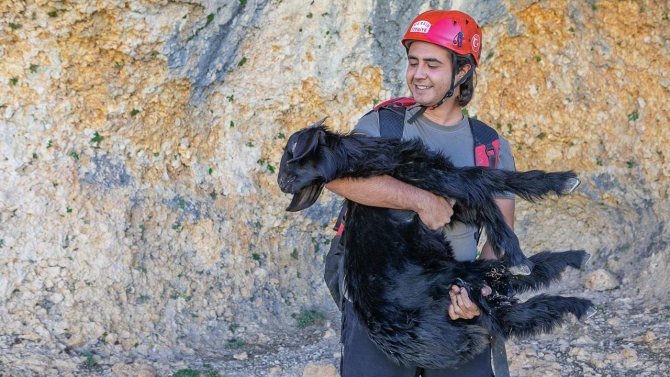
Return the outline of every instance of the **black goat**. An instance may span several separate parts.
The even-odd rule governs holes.
[[[452,220],[471,224],[483,224],[490,242],[503,261],[456,262],[449,243],[439,231],[430,231],[413,212],[366,206],[349,201],[345,243],[348,251],[344,263],[347,293],[356,313],[368,329],[370,337],[388,357],[398,363],[429,368],[441,368],[459,365],[482,351],[491,335],[525,337],[550,331],[562,322],[568,312],[580,317],[593,312],[593,303],[582,298],[539,295],[520,303],[511,291],[522,292],[546,287],[558,279],[566,267],[580,268],[589,255],[583,251],[545,252],[526,258],[520,249],[517,238],[505,222],[492,196],[496,192],[511,192],[527,200],[539,199],[552,192],[558,195],[570,193],[579,182],[572,172],[547,173],[542,171],[514,172],[476,167],[457,168],[444,156],[430,150],[420,141],[403,141],[387,138],[373,138],[363,135],[334,133],[322,126],[322,121],[289,137],[281,160],[278,182],[282,192],[295,194],[287,211],[298,211],[309,207],[316,201],[325,184],[337,178],[387,175],[442,196],[456,200]],[[482,315],[472,320],[449,320],[446,311],[450,301],[448,292],[453,284],[467,288],[471,298],[482,310]],[[483,285],[491,286],[493,293],[485,297],[480,294]]]

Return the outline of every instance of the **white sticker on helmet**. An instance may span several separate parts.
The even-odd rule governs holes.
[[[473,52],[478,52],[480,48],[481,44],[480,36],[477,34],[473,35],[471,42]]]
[[[423,21],[418,21],[413,24],[410,30],[410,32],[424,33],[428,33],[432,25],[429,22],[421,20]]]

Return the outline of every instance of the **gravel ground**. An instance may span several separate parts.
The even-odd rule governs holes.
[[[339,333],[339,312],[334,310],[325,313],[322,322],[301,330],[295,328],[277,333],[263,333],[264,344],[244,344],[237,348],[193,350],[179,357],[157,360],[140,359],[123,355],[111,346],[102,345],[91,355],[83,355],[67,349],[47,349],[35,341],[22,340],[11,336],[0,336],[0,376],[172,376],[181,369],[183,375],[246,377],[259,376],[336,377],[340,358]],[[573,320],[552,334],[524,341],[510,340],[507,347],[512,376],[670,376],[670,304],[656,301],[646,303],[618,289],[604,292],[593,292],[575,285],[579,280],[578,276],[565,276],[566,283],[548,292],[592,298],[598,309],[598,314],[581,322]]]

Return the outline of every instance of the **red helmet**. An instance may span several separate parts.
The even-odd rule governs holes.
[[[481,29],[472,17],[460,11],[447,10],[429,10],[416,17],[412,22],[401,41],[404,46],[408,48],[407,41],[423,41],[444,47],[457,54],[462,55],[466,55],[471,54],[474,60],[475,65],[478,65],[481,53],[482,33]]]

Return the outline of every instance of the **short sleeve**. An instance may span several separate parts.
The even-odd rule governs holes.
[[[380,132],[379,119],[378,112],[374,111],[370,111],[362,117],[360,119],[354,128],[354,132],[363,133],[369,136],[374,137],[380,137]]]
[[[499,154],[498,169],[511,171],[515,171],[515,164],[514,159],[509,142],[505,138],[499,137],[500,142],[499,147]],[[496,193],[495,196],[496,198],[505,199],[514,199],[515,195],[508,192],[502,193]]]
[[[515,164],[514,159],[509,142],[505,138],[500,137],[499,151],[499,155],[498,168],[504,170],[515,171]]]

